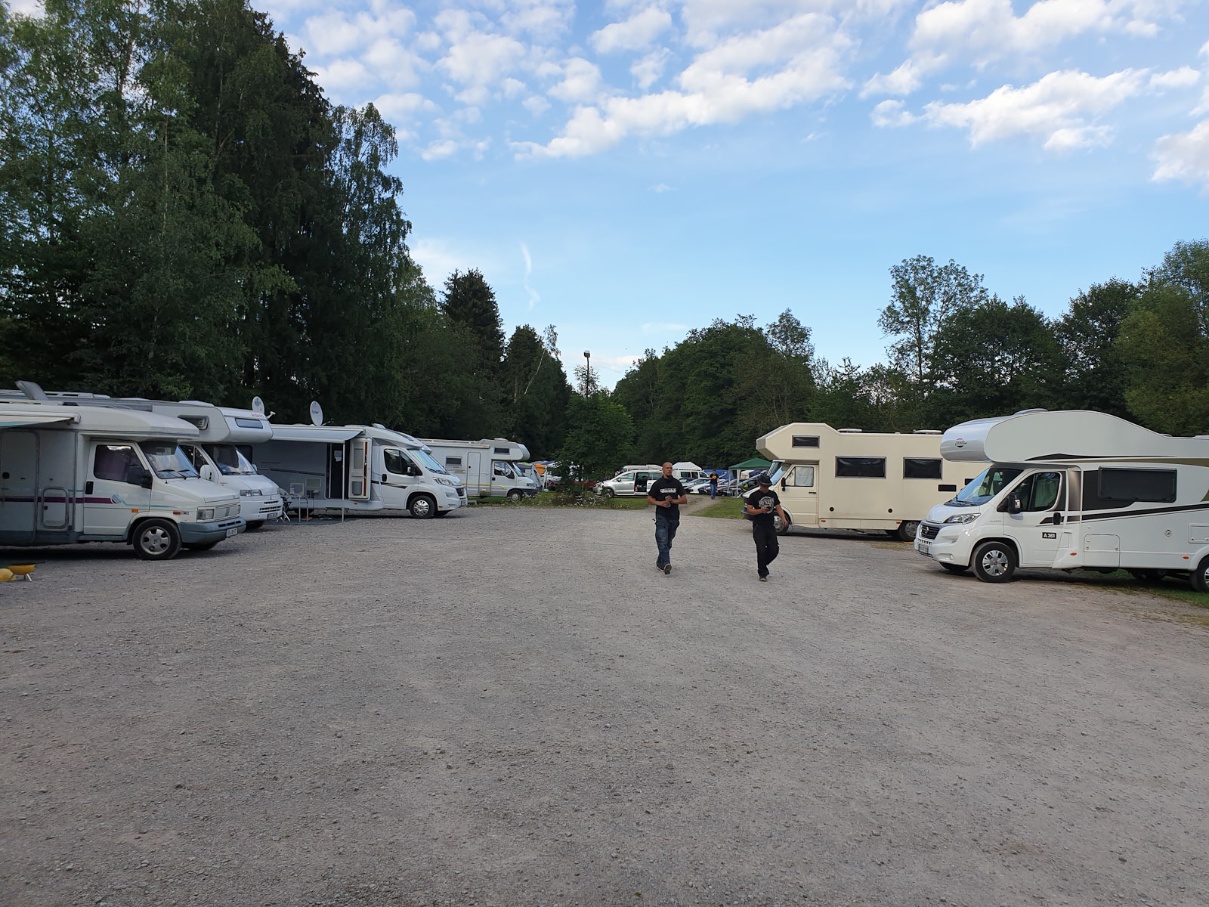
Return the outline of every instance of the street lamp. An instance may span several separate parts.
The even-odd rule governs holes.
[[[584,350],[585,363],[584,384],[584,395],[586,398],[589,394],[590,378],[590,351]]]

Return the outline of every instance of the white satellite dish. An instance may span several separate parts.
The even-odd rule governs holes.
[[[323,424],[323,411],[321,406],[318,401],[312,401],[310,405],[310,417],[313,425],[320,426]]]
[[[253,412],[259,415],[264,415],[265,411],[265,407],[262,399],[258,396],[254,396],[252,400],[251,407]]]

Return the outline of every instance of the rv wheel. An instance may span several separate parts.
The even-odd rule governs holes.
[[[1200,562],[1191,575],[1190,580],[1192,587],[1195,591],[1204,593],[1209,591],[1209,555],[1206,555]]]
[[[786,520],[781,520],[780,516],[774,513],[773,517],[775,530],[779,535],[783,535],[787,534],[792,524],[791,519],[787,516]]]
[[[513,489],[508,492],[507,497],[510,502],[515,503],[519,502],[523,496],[523,492],[517,489]]]
[[[159,519],[150,519],[138,525],[134,533],[132,543],[136,554],[140,559],[157,560],[167,560],[175,557],[181,547],[181,539],[176,525],[169,520]]]
[[[897,531],[897,535],[899,539],[905,542],[914,542],[919,525],[919,521],[904,521],[900,523]]]
[[[1016,568],[1016,555],[1011,546],[998,540],[982,543],[975,551],[972,564],[975,575],[980,581],[995,583],[1006,582],[1011,579]]]
[[[413,517],[420,518],[430,518],[434,516],[437,510],[435,501],[431,496],[424,494],[412,496],[408,506],[409,511]]]

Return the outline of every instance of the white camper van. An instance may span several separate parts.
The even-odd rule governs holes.
[[[281,517],[285,505],[276,482],[260,475],[239,448],[272,437],[268,419],[262,413],[232,408],[218,407],[202,401],[171,402],[131,397],[113,397],[102,394],[62,391],[43,391],[35,382],[21,381],[19,392],[0,390],[0,399],[11,400],[17,399],[68,405],[77,404],[142,410],[177,417],[197,427],[197,439],[181,440],[182,448],[202,477],[229,488],[240,496],[242,515],[249,530],[259,529],[266,521]]]
[[[789,423],[762,436],[755,441],[758,452],[773,462],[768,470],[790,523],[785,525],[776,517],[777,531],[784,535],[792,524],[807,528],[880,531],[908,542],[915,538],[917,526],[932,506],[952,497],[964,481],[962,473],[974,474],[963,464],[945,463],[940,454],[940,432],[878,433],[833,428],[823,423]]]
[[[177,442],[196,439],[197,427],[161,414],[115,408],[45,403],[5,403],[0,406],[0,544],[19,546],[36,546],[98,541],[130,543],[140,558],[159,561],[173,558],[181,548],[206,550],[243,530],[239,496],[216,484],[200,478]]]
[[[649,483],[662,476],[662,464],[646,464],[644,465],[627,465],[611,479],[598,482],[594,487],[594,492],[605,497],[624,496],[646,496]],[[702,469],[690,461],[682,461],[673,464],[672,476],[683,482],[702,477]]]
[[[391,431],[379,425],[272,425],[272,439],[252,445],[258,468],[289,493],[291,507],[310,510],[337,509],[364,512],[404,509],[419,518],[442,516],[466,504],[465,490],[457,476],[451,475],[429,455],[426,445],[409,435]]]
[[[498,438],[476,440],[418,439],[430,449],[432,457],[448,472],[461,478],[469,501],[494,497],[506,497],[514,501],[537,494],[538,484],[535,477],[526,473],[522,467],[530,452],[524,444]]]
[[[1209,437],[1179,438],[1159,434],[1110,415],[1087,411],[1032,411],[1005,417],[970,421],[948,429],[941,440],[941,452],[947,461],[990,464],[951,500],[934,508],[919,527],[915,550],[954,573],[972,569],[980,581],[1001,582],[1011,579],[1017,568],[1091,568],[1108,572],[1122,567],[1143,580],[1155,580],[1170,572],[1188,573],[1194,590],[1209,591]]]

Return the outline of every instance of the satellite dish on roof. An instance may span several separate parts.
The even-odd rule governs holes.
[[[310,405],[310,417],[313,425],[320,426],[323,424],[323,413],[322,408],[318,401],[312,401]]]
[[[264,415],[265,411],[265,407],[262,399],[258,396],[254,396],[252,400],[251,407],[253,412],[259,415]]]

